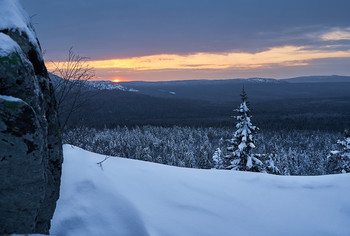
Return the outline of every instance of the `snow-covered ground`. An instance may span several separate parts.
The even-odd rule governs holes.
[[[52,223],[51,234],[68,236],[105,235],[138,235],[164,235],[168,236],[205,235],[222,236],[227,235],[248,236],[288,236],[315,235],[350,236],[350,174],[345,174],[328,176],[306,177],[291,177],[254,173],[219,170],[202,170],[174,167],[134,160],[112,157],[106,160],[101,168],[97,163],[106,157],[65,144],[61,194]]]

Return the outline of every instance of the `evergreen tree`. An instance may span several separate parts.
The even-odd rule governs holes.
[[[214,169],[224,169],[224,162],[221,149],[219,148],[217,148],[213,155],[213,157]]]
[[[272,153],[274,154],[269,155],[267,160],[265,160],[266,172],[272,174],[280,175],[281,173],[279,169],[275,164],[274,158],[275,159],[277,158],[277,154],[276,153]]]
[[[230,145],[227,149],[228,153],[225,157],[227,161],[226,168],[227,169],[246,171],[262,172],[265,171],[264,165],[256,156],[252,154],[252,151],[255,147],[255,135],[258,128],[252,125],[250,112],[249,105],[247,99],[247,95],[243,86],[241,97],[242,102],[237,110],[238,114],[235,118],[237,120],[236,129],[233,138],[229,141]]]
[[[210,154],[207,150],[210,150],[210,148],[208,148],[208,144],[206,141],[204,144],[200,146],[199,155],[199,168],[202,169],[209,169],[213,166],[212,161]]]
[[[149,147],[146,147],[142,149],[140,156],[140,160],[148,161],[152,162],[153,160],[152,156],[151,155],[151,151]]]
[[[332,151],[330,155],[328,157],[328,173],[332,174],[339,173],[350,173],[350,130],[345,130],[345,138],[342,140],[338,140],[337,143],[342,147],[342,151]]]

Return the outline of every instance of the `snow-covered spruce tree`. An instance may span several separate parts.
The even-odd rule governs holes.
[[[328,171],[326,171],[330,174],[341,173],[350,173],[350,130],[345,130],[345,138],[342,140],[338,140],[337,143],[342,147],[342,151],[332,151],[330,155],[328,157]]]
[[[275,161],[273,161],[277,159],[277,155],[276,153],[272,153],[272,154],[266,156],[269,158],[264,161],[266,168],[266,172],[277,175],[280,175],[281,173],[281,172],[277,166],[275,166]]]
[[[225,157],[226,161],[225,168],[228,169],[244,171],[262,172],[266,172],[263,162],[258,159],[251,151],[255,148],[255,135],[258,128],[252,125],[250,112],[249,105],[247,99],[247,95],[243,86],[241,97],[242,102],[239,107],[239,108],[235,110],[239,113],[235,117],[236,121],[237,119],[236,130],[233,137],[230,141],[230,145],[227,149],[228,154]]]
[[[213,157],[214,169],[224,169],[225,167],[224,165],[224,161],[221,149],[219,148],[217,148],[213,155]]]

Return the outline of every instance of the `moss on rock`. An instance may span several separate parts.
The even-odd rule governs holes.
[[[12,112],[18,111],[19,107],[19,102],[13,101],[2,101],[4,102],[0,103],[0,106],[3,106],[1,107],[0,108],[1,109],[9,111],[14,111]]]
[[[21,65],[23,62],[19,53],[17,52],[16,52],[9,54],[10,55],[0,57],[0,64],[18,65]]]

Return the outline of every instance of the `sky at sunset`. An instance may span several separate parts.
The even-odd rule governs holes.
[[[162,0],[49,0],[21,0],[22,4],[32,18],[45,55],[48,68],[53,67],[48,61],[64,61],[71,46],[78,55],[89,57],[89,65],[95,68],[97,80],[106,80],[119,79],[123,81],[141,80],[146,81],[200,79],[222,79],[255,77],[284,78],[308,75],[350,75],[350,0],[207,0],[178,0],[174,1]]]

